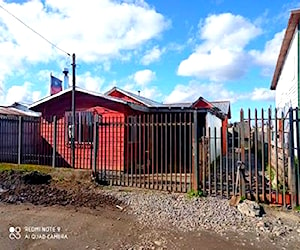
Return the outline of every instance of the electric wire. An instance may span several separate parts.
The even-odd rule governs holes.
[[[37,35],[41,38],[47,42],[55,48],[68,55],[69,56],[71,56],[71,54],[60,48],[45,37],[41,34],[32,28],[16,16],[12,13],[6,9],[1,5],[0,6],[1,10],[2,9],[26,27]]]

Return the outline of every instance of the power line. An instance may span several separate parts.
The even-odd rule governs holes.
[[[18,21],[26,27],[37,35],[44,40],[57,49],[66,54],[69,56],[71,56],[70,53],[69,53],[64,50],[60,48],[45,37],[38,32],[36,31],[20,19],[16,16],[6,9],[1,5],[0,6],[1,10],[2,9]]]

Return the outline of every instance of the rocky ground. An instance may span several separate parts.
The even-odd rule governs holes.
[[[126,192],[106,191],[130,207],[129,213],[136,215],[138,219],[142,224],[147,226],[154,225],[163,228],[175,228],[183,232],[192,231],[199,231],[203,230],[215,232],[222,236],[228,238],[237,233],[239,236],[234,237],[251,235],[247,242],[251,245],[255,245],[262,241],[268,241],[278,248],[285,249],[300,249],[300,213],[292,211],[282,211],[277,209],[265,207],[265,213],[258,217],[253,217],[245,216],[234,207],[230,206],[228,200],[214,197],[196,198],[188,198],[187,195],[175,193],[171,194],[159,192],[154,192],[148,191],[143,193],[139,192]]]
[[[244,215],[234,207],[229,206],[228,200],[211,197],[190,198],[185,194],[126,188],[108,187],[103,187],[87,182],[76,181],[68,182],[57,179],[51,182],[51,176],[41,176],[37,173],[30,174],[13,171],[0,172],[0,203],[18,204],[27,203],[46,206],[58,205],[66,207],[77,208],[85,207],[91,210],[102,209],[101,211],[112,211],[121,212],[123,216],[127,215],[139,223],[124,229],[124,233],[128,233],[127,238],[136,237],[137,230],[142,232],[139,239],[134,238],[131,242],[125,242],[113,249],[192,249],[211,249],[199,246],[199,241],[209,244],[209,239],[220,239],[217,245],[212,243],[211,248],[218,249],[223,246],[227,249],[300,249],[300,214],[294,211],[284,211],[277,209],[265,207],[265,213],[260,217],[250,217]],[[193,245],[188,240],[189,236],[193,239]]]

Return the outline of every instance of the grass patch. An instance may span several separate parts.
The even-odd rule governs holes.
[[[42,173],[48,174],[54,171],[55,169],[52,168],[47,166],[34,165],[26,164],[19,165],[15,164],[4,163],[0,163],[0,172],[7,171],[12,171],[29,172],[38,171]]]
[[[204,197],[204,194],[202,190],[194,191],[196,190],[189,190],[187,193],[188,197],[191,198]]]
[[[297,205],[294,209],[295,211],[300,212],[300,204],[298,207]]]

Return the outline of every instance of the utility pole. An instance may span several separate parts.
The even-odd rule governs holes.
[[[76,82],[75,77],[76,74],[75,73],[76,64],[75,59],[76,61],[75,55],[73,52],[72,59],[72,134],[71,139],[72,157],[72,167],[74,170],[75,166],[75,126],[76,122],[75,115],[76,115],[75,108],[75,86]]]

